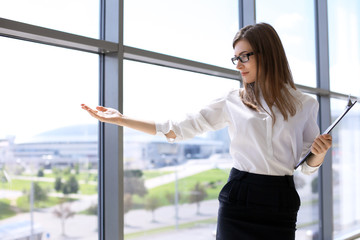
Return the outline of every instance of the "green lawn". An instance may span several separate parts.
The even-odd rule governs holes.
[[[16,213],[11,207],[10,204],[10,200],[6,199],[0,199],[0,220],[11,217],[17,214]]]
[[[31,182],[30,180],[26,180],[14,179],[11,182],[10,186],[10,190],[14,190],[21,191],[25,190],[28,191],[30,190]],[[41,188],[46,189],[53,189],[54,187],[54,183],[50,182],[40,182],[40,181],[38,182]]]
[[[157,177],[169,174],[174,173],[174,171],[167,171],[151,170],[144,170],[143,173],[143,178],[146,180]]]
[[[23,190],[29,191],[31,183],[31,181],[27,180],[12,179],[11,184],[6,186],[7,190],[10,185],[10,190],[24,191]],[[98,193],[97,192],[97,187],[96,185],[84,184],[80,184],[79,187],[79,193],[86,195],[90,195]],[[38,182],[41,187],[41,188],[50,190],[51,191],[55,191],[54,188],[54,183],[52,182],[46,182],[38,181]]]
[[[190,192],[194,185],[198,182],[207,186],[206,191],[208,195],[206,200],[212,199],[216,199],[221,189],[227,180],[230,169],[228,170],[215,169],[211,169],[189,177],[178,180],[178,188],[181,196],[180,203],[187,203]],[[175,183],[173,182],[171,183],[162,185],[158,187],[149,190],[147,196],[156,196],[160,199],[160,206],[171,205],[168,201],[166,197],[166,193],[175,194]],[[133,199],[134,205],[140,207],[144,204],[144,199],[134,194]]]
[[[34,204],[34,208],[46,208],[59,204],[61,199],[56,197],[47,197],[49,198],[45,201],[35,201]],[[26,195],[19,197],[16,202],[17,207],[20,209],[22,210],[20,211],[26,212],[30,211],[30,206],[29,197]],[[69,199],[69,201],[74,201],[70,199]]]
[[[79,182],[80,181],[98,181],[98,174],[83,172],[78,173],[80,174],[75,174],[75,175]],[[52,173],[50,174],[45,174],[44,177],[51,178],[56,178],[57,176],[56,174]],[[68,178],[69,174],[63,174],[60,176],[64,179]]]

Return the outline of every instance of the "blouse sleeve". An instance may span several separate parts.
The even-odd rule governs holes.
[[[218,130],[225,127],[228,123],[225,110],[226,98],[224,97],[215,100],[208,105],[203,108],[197,113],[187,115],[186,118],[180,121],[174,121],[170,120],[163,122],[155,122],[157,135],[161,135],[162,136],[168,133],[172,130],[176,134],[176,138],[174,139],[167,138],[168,142],[177,142],[189,139],[208,131],[213,131]]]
[[[315,139],[320,133],[319,128],[317,122],[317,118],[319,106],[318,102],[315,99],[311,109],[310,113],[309,111],[309,116],[308,120],[305,125],[303,133],[303,148],[301,156],[301,160],[307,154],[310,149],[312,144]],[[309,175],[316,172],[320,166],[314,167],[309,166],[305,161],[302,165],[302,166],[301,170],[304,174]]]

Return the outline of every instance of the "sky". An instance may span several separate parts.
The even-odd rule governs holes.
[[[1,112],[0,139],[13,134],[19,139],[25,139],[45,131],[60,127],[78,124],[97,123],[87,113],[80,109],[80,104],[84,103],[95,107],[98,103],[98,84],[99,68],[98,55],[0,37],[0,106]],[[188,0],[172,2],[164,0],[145,1],[141,0],[126,0],[125,5],[124,41],[126,45],[208,63],[231,69],[235,69],[230,60],[233,55],[232,40],[238,28],[237,13],[237,0],[218,1],[198,0]],[[163,119],[182,116],[187,112],[192,112],[228,91],[239,86],[238,82],[209,76],[128,61],[124,62],[124,114],[149,119]],[[313,1],[256,0],[257,22],[263,21],[272,24],[278,32],[283,42],[296,83],[315,87],[316,72],[315,59]],[[91,37],[98,38],[99,1],[95,0],[1,0],[0,5],[0,17],[56,29]],[[360,9],[356,0],[352,0],[345,6],[341,1],[329,0],[330,48],[334,49],[330,54],[332,90],[360,96],[360,85],[354,85],[354,78],[359,78],[360,72],[359,28],[360,14],[353,9]]]

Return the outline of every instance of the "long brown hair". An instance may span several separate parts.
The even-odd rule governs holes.
[[[259,24],[249,25],[239,30],[235,36],[233,43],[233,48],[235,48],[236,43],[241,40],[247,40],[252,47],[256,61],[257,68],[256,79],[253,83],[244,83],[244,90],[240,92],[240,96],[244,104],[253,109],[258,111],[261,109],[265,110],[260,101],[260,93],[262,95],[271,112],[270,114],[273,119],[273,124],[275,123],[276,119],[273,109],[275,105],[284,117],[284,121],[288,119],[288,115],[294,116],[296,112],[296,104],[300,102],[290,94],[289,89],[285,86],[288,84],[291,88],[296,89],[286,56],[283,46],[279,37],[275,30],[271,25],[264,23],[257,23]]]

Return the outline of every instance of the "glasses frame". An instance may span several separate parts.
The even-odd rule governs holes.
[[[231,59],[231,60],[234,65],[238,65],[237,64],[238,59],[241,63],[245,63],[249,61],[250,59],[248,58],[252,55],[254,55],[254,52],[249,52],[249,53],[238,55],[240,56],[235,56],[232,58]]]

